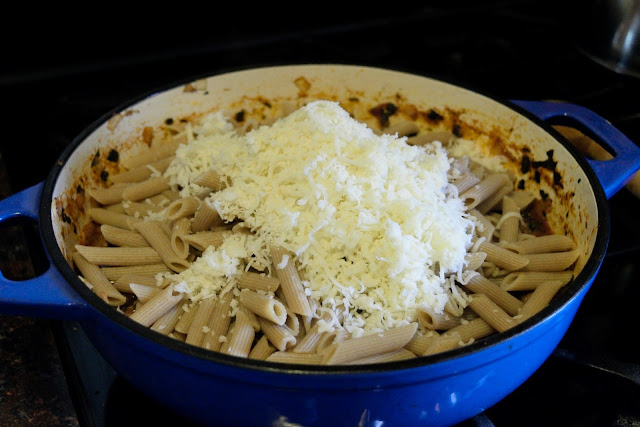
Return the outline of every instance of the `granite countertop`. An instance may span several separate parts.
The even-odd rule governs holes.
[[[50,320],[14,316],[0,315],[0,395],[0,423],[3,427],[22,426],[78,426],[78,422],[52,331]],[[31,260],[31,250],[27,242],[28,224],[15,225],[7,222],[0,225],[0,266],[3,276],[17,280],[22,280],[34,276],[34,264]],[[0,201],[13,193],[9,187],[0,152]]]

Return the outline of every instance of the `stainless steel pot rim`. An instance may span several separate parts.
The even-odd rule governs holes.
[[[316,366],[267,362],[235,357],[193,346],[163,335],[141,325],[118,312],[106,304],[85,285],[67,262],[56,242],[51,217],[51,202],[56,181],[72,153],[92,132],[116,114],[147,98],[195,80],[193,76],[182,81],[173,83],[133,98],[103,115],[77,135],[55,162],[43,186],[39,209],[40,227],[44,244],[54,265],[69,284],[84,300],[100,313],[120,326],[145,338],[188,356],[236,368],[300,375],[356,375],[393,372],[446,362],[482,351],[519,336],[523,335],[559,312],[581,294],[584,288],[588,287],[597,273],[604,258],[608,245],[610,221],[606,196],[598,178],[582,154],[550,125],[528,111],[511,102],[441,78],[434,79],[428,76],[400,69],[384,68],[391,71],[407,72],[418,77],[441,81],[487,97],[510,108],[529,119],[550,134],[572,154],[575,160],[584,171],[595,194],[599,221],[595,244],[591,256],[578,276],[563,288],[563,292],[546,307],[528,320],[505,332],[490,336],[466,346],[439,354],[402,361],[363,365],[335,366]],[[195,77],[196,79],[263,67],[297,65],[301,64],[269,64],[256,66],[228,69]],[[328,64],[332,66],[352,66],[355,64]],[[321,66],[326,64],[303,64]]]

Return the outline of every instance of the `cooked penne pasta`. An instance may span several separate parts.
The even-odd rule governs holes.
[[[239,311],[236,315],[233,330],[229,339],[229,343],[227,348],[226,353],[236,356],[243,357],[248,357],[255,335],[255,330],[249,319],[243,311]]]
[[[500,232],[499,237],[499,243],[503,244],[517,241],[519,236],[520,214],[520,210],[513,199],[508,196],[504,196],[502,200],[502,217],[498,223]]]
[[[209,188],[214,191],[217,191],[224,188],[224,183],[221,178],[219,174],[214,170],[210,170],[203,173],[196,178],[193,183],[201,186]]]
[[[517,322],[508,314],[487,296],[483,294],[476,294],[473,295],[469,304],[469,307],[491,326],[499,332],[503,332],[516,325]]]
[[[173,251],[170,238],[164,230],[163,224],[159,221],[144,221],[135,225],[136,230],[144,237],[160,258],[171,270],[179,272],[189,267],[189,262],[181,258]]]
[[[521,271],[535,271],[539,272],[562,271],[569,269],[578,258],[580,254],[579,250],[575,249],[570,251],[539,254],[528,254],[523,256],[527,258],[529,262]]]
[[[468,209],[474,209],[483,202],[501,191],[501,189],[507,186],[512,186],[512,182],[506,174],[499,173],[495,173],[489,175],[460,195],[461,199],[466,203]],[[482,210],[478,209],[479,211],[484,213]]]
[[[124,214],[102,208],[91,208],[88,213],[91,219],[97,223],[103,225],[109,225],[123,229],[134,230],[134,224],[141,221],[141,218],[137,218]]]
[[[140,233],[130,230],[112,226],[113,225],[103,224],[100,229],[103,236],[108,243],[115,246],[128,247],[149,247],[148,243]]]
[[[137,284],[145,286],[153,287],[157,287],[157,281],[155,277],[151,275],[146,276],[144,275],[128,274],[120,277],[114,281],[113,286],[121,292],[133,293],[130,284]]]
[[[293,256],[289,252],[282,248],[270,247],[276,273],[280,282],[280,288],[283,293],[288,306],[293,312],[305,316],[312,314],[310,306],[300,279],[299,274],[295,265]]]
[[[111,176],[111,181],[115,183],[134,183],[143,181],[149,178],[156,173],[164,173],[175,157],[170,155],[169,157],[145,164],[140,165],[128,170]]]
[[[260,294],[251,290],[244,290],[240,293],[239,300],[240,302],[253,313],[278,325],[283,325],[287,319],[287,311],[285,306],[279,301],[272,296]]]
[[[266,360],[270,354],[276,351],[275,347],[272,346],[266,336],[262,334],[262,336],[255,344],[249,353],[248,358],[258,360]]]
[[[462,342],[467,342],[470,340],[476,340],[495,334],[496,330],[482,318],[480,317],[460,324],[444,333],[444,335],[456,333]]]
[[[124,199],[122,195],[124,190],[129,185],[122,183],[115,183],[109,187],[103,188],[88,188],[86,192],[90,197],[102,205],[112,205],[120,202]]]
[[[179,304],[177,304],[159,318],[151,325],[151,329],[155,331],[164,335],[168,335],[174,332],[174,329],[183,311]]]
[[[521,291],[534,290],[538,285],[547,281],[556,280],[560,281],[564,286],[571,281],[573,277],[573,272],[568,270],[567,271],[549,272],[514,272],[509,274],[502,279],[500,286],[507,291]]]
[[[200,200],[196,197],[184,197],[186,198],[181,198],[174,201],[168,206],[165,212],[166,217],[170,220],[175,220],[192,216],[198,209],[200,205]]]
[[[210,317],[215,307],[217,301],[212,298],[208,298],[201,301],[197,307],[192,307],[190,311],[194,311],[194,314],[187,331],[187,336],[185,342],[193,345],[200,346],[208,329],[207,324]]]
[[[508,249],[522,255],[552,253],[570,251],[575,248],[575,243],[569,236],[554,234],[530,238],[517,241],[513,241],[503,246]]]
[[[183,241],[196,249],[201,251],[205,251],[208,247],[212,246],[216,247],[220,245],[223,241],[228,232],[226,231],[202,231],[189,234],[184,236]]]
[[[285,325],[278,325],[264,318],[258,317],[258,321],[260,325],[261,330],[273,346],[280,351],[285,351],[295,346],[296,342],[296,338],[290,329]]]
[[[447,335],[440,335],[429,341],[424,352],[423,351],[422,356],[426,356],[439,353],[457,348],[460,346],[462,341],[457,333],[451,332]]]
[[[523,304],[520,300],[497,285],[482,275],[474,275],[464,287],[475,294],[484,294],[502,309],[511,315],[516,315]]]
[[[130,169],[149,164],[151,164],[165,158],[173,156],[180,144],[185,142],[178,140],[171,140],[169,141],[164,141],[158,144],[153,144],[153,146],[141,152],[131,156],[126,156],[122,158],[122,164],[125,168]]]
[[[550,280],[552,281],[547,281],[538,285],[524,304],[520,312],[519,322],[526,320],[547,306],[551,300],[564,284],[560,281],[556,280]]]
[[[445,312],[441,313],[437,313],[433,308],[426,306],[417,308],[417,319],[420,324],[430,330],[448,330],[460,324],[462,318],[451,316]]]
[[[269,292],[274,292],[278,290],[281,282],[275,277],[267,276],[263,273],[258,273],[247,271],[238,280],[238,287],[241,289],[248,289],[256,291]]]
[[[162,261],[156,250],[150,247],[103,247],[79,245],[75,245],[75,249],[83,255],[88,261],[100,266],[127,266],[136,265],[155,264]]]
[[[95,293],[108,304],[114,306],[119,306],[125,303],[126,299],[111,283],[98,266],[88,261],[81,253],[77,252],[73,254],[73,260],[75,265],[86,281],[90,284],[93,291]]]
[[[130,201],[137,201],[149,198],[150,197],[155,196],[171,188],[166,178],[162,177],[152,177],[143,181],[129,185],[123,192],[122,195],[123,200]]]
[[[210,350],[217,351],[220,347],[222,342],[220,337],[224,337],[228,332],[231,319],[229,312],[232,296],[231,292],[228,292],[218,299],[208,321],[207,326],[209,331],[205,336],[202,342],[202,347]]]
[[[117,280],[123,276],[132,274],[137,275],[154,275],[160,273],[166,273],[171,270],[163,263],[159,263],[157,264],[126,266],[112,267],[101,267],[101,270],[106,277],[110,280]]]
[[[149,327],[172,308],[178,304],[183,300],[183,293],[174,291],[174,286],[170,285],[155,295],[146,303],[134,311],[130,318],[135,321],[145,326]]]
[[[275,351],[268,356],[265,360],[272,362],[280,363],[299,364],[312,365],[316,365],[321,364],[322,360],[322,356],[314,353],[295,353],[287,351]]]
[[[386,353],[394,351],[404,347],[413,337],[417,329],[417,323],[410,324],[390,329],[379,333],[371,334],[356,338],[350,338],[333,344],[325,351],[322,364],[344,364],[358,359]]]
[[[485,240],[479,246],[478,251],[486,253],[486,261],[495,264],[495,265],[508,271],[513,271],[523,269],[530,263],[530,259],[522,255],[520,255],[503,247]]]
[[[205,201],[200,204],[198,209],[195,213],[194,218],[192,224],[192,232],[196,233],[207,230],[216,225],[221,225],[223,221],[217,211]]]
[[[189,235],[190,231],[191,223],[189,219],[185,217],[183,217],[174,222],[173,226],[171,230],[171,247],[174,253],[179,257],[185,260],[189,254],[190,246],[189,248],[189,243],[185,241],[185,237]]]
[[[144,304],[148,302],[151,298],[161,291],[161,289],[155,286],[148,286],[135,283],[130,283],[129,286],[132,292],[137,298],[140,303]]]

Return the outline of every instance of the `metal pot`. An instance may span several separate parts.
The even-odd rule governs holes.
[[[141,97],[101,118],[79,135],[54,165],[47,180],[0,203],[0,222],[21,215],[39,220],[42,238],[52,265],[38,278],[18,283],[0,277],[0,313],[77,320],[101,354],[126,380],[154,399],[186,417],[208,424],[237,425],[416,425],[451,425],[476,415],[505,397],[535,372],[562,339],[600,267],[607,248],[609,229],[607,198],[617,192],[640,167],[640,149],[607,122],[582,106],[543,102],[501,101],[448,83],[398,71],[347,65],[295,65],[235,71],[205,78],[196,85],[180,85]],[[579,274],[546,309],[510,330],[448,352],[407,361],[361,366],[307,366],[268,363],[226,356],[186,344],[148,330],[107,305],[85,286],[66,260],[70,226],[60,217],[59,206],[78,175],[86,173],[93,153],[138,135],[142,127],[160,124],[165,119],[215,107],[234,108],[239,99],[309,98],[322,97],[342,99],[356,94],[363,101],[380,102],[401,98],[417,106],[463,112],[457,119],[488,131],[504,130],[502,143],[518,151],[526,148],[533,159],[546,159],[551,149],[564,185],[551,194],[559,200],[552,216],[564,222],[566,231],[577,237],[581,255],[578,261]],[[615,159],[602,163],[583,158],[548,122],[575,123],[615,153]],[[533,188],[548,191],[545,184],[527,181]],[[301,76],[308,85],[294,84]]]

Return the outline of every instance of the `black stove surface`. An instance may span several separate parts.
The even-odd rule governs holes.
[[[89,124],[117,106],[138,95],[178,81],[237,68],[286,63],[344,63],[388,67],[439,78],[506,99],[561,100],[583,105],[601,115],[634,141],[640,141],[640,80],[617,74],[589,59],[579,48],[580,10],[571,2],[559,4],[548,1],[483,2],[456,2],[456,6],[421,5],[392,11],[375,10],[341,19],[332,14],[298,10],[296,19],[247,18],[242,30],[217,15],[206,26],[196,10],[182,11],[188,24],[171,26],[159,19],[125,22],[127,30],[110,26],[94,28],[89,20],[74,22],[71,28],[57,21],[56,32],[24,56],[24,50],[7,53],[18,58],[3,69],[0,84],[9,129],[0,151],[14,192],[42,181],[57,155]],[[640,298],[640,229],[636,220],[640,199],[624,189],[609,200],[613,226],[608,255],[571,328],[556,351],[534,375],[511,395],[461,426],[561,425],[566,426],[640,426],[640,354],[634,349],[636,301]],[[77,323],[54,322],[54,331],[80,425],[97,426],[162,423],[186,425],[184,420],[142,395],[114,372],[95,350]],[[78,43],[84,36],[94,48],[89,49]]]

